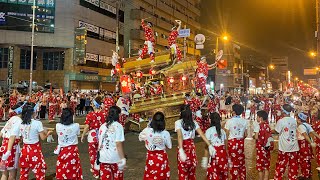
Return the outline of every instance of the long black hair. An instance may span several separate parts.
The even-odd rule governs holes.
[[[106,119],[107,119],[107,125],[106,123],[107,129],[113,122],[118,121],[120,116],[119,116],[121,112],[121,109],[117,106],[114,106],[110,107],[108,115]]]
[[[192,113],[192,112],[189,105],[182,105],[180,111],[181,109],[181,113],[180,117],[182,120],[182,128],[187,131],[190,131],[195,129],[195,124],[193,120]]]
[[[218,134],[218,137],[221,138],[221,119],[220,115],[216,112],[212,112],[214,113],[210,113],[211,127],[215,126],[216,130]]]
[[[159,132],[159,133],[163,131],[164,129],[165,131],[165,117],[163,113],[161,112],[156,112],[154,115],[150,125],[153,129],[154,132]]]
[[[27,124],[28,126],[31,122],[32,117],[34,113],[34,108],[35,104],[33,103],[27,103],[23,106],[22,110],[22,114],[21,118],[22,120],[22,124]]]
[[[73,115],[72,111],[68,108],[64,108],[61,115],[60,122],[61,124],[65,125],[69,125],[73,123]]]

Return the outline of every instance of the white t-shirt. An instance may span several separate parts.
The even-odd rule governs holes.
[[[283,152],[294,152],[299,151],[299,147],[297,139],[297,123],[295,119],[291,117],[284,117],[277,122],[275,129],[279,134],[279,150]]]
[[[17,116],[14,116],[10,118],[7,122],[4,127],[1,131],[3,138],[10,138],[10,137],[12,134],[12,132],[17,131],[19,132],[19,128],[22,121],[22,119],[21,118]],[[21,134],[16,135],[19,137],[20,137]]]
[[[228,120],[227,121],[225,125],[225,129],[229,130],[229,135],[228,139],[243,139],[244,137],[245,132],[247,129],[247,120],[243,119],[239,117],[234,117]]]
[[[303,140],[306,138],[301,134],[306,133],[308,135],[309,132],[309,134],[314,131],[310,124],[304,123],[302,125],[301,123],[298,127],[297,132],[297,139],[299,140]],[[307,130],[308,127],[308,131]]]
[[[113,122],[109,127],[109,128],[106,127],[106,123],[105,123],[100,127],[99,132],[99,138],[100,158],[100,162],[105,163],[117,163],[121,160],[120,159],[116,145],[117,142],[124,142],[125,138],[124,137],[124,130],[121,124],[117,122]]]
[[[211,127],[208,129],[207,130],[205,134],[206,137],[210,142],[213,146],[218,146],[225,145],[226,135],[225,131],[222,128],[221,130],[221,134],[220,139],[216,130],[216,127]]]
[[[172,144],[170,134],[169,132],[165,130],[159,133],[160,132],[155,132],[154,133],[153,128],[148,128],[147,126],[139,135],[139,140],[141,141],[145,141],[145,146],[149,151],[160,150],[165,150],[167,146],[170,150],[172,148]]]
[[[178,120],[175,123],[175,131],[176,133],[178,129],[180,129],[182,133],[183,139],[184,140],[190,139],[194,139],[195,137],[195,131],[200,128],[197,122],[196,121],[192,121],[195,123],[195,129],[191,130],[192,131],[187,131],[183,129],[182,124],[182,119]]]
[[[23,143],[28,144],[35,144],[39,142],[39,133],[43,131],[44,131],[44,129],[42,123],[42,122],[35,120],[32,119],[30,124],[21,124],[18,131],[16,129],[13,133],[12,131],[12,135],[19,136],[17,135],[21,134],[23,138]]]
[[[64,125],[60,123],[57,123],[56,126],[56,130],[58,137],[58,144],[62,147],[66,147],[72,145],[77,145],[78,143],[78,135],[80,135],[80,127],[78,123],[74,123],[69,125]]]
[[[219,101],[220,105],[220,110],[226,110],[225,100],[221,100]]]

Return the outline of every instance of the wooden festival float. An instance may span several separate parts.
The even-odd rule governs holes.
[[[141,118],[145,120],[145,121],[138,123],[129,118],[130,123],[127,124],[131,130],[139,130],[146,127],[155,112],[160,111],[164,113],[166,117],[166,128],[170,130],[174,130],[174,122],[180,117],[180,108],[184,101],[186,93],[191,93],[194,88],[194,81],[197,64],[196,57],[191,57],[183,58],[181,63],[177,63],[170,51],[170,50],[155,54],[155,62],[150,63],[150,58],[148,58],[137,61],[137,57],[128,58],[119,72],[120,77],[120,81],[122,92],[125,87],[122,86],[130,86],[130,92],[132,95],[133,103],[130,109],[130,114],[139,114]],[[144,96],[141,92],[140,88],[144,89]],[[158,90],[162,90],[157,93],[152,93],[152,91],[156,92]],[[131,81],[132,83],[125,81]]]

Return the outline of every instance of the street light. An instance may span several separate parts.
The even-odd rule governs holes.
[[[309,54],[311,57],[316,57],[317,55],[317,53],[313,51],[310,51]]]
[[[275,66],[271,64],[267,66],[267,81],[269,81],[269,69],[274,70],[275,68]]]
[[[215,55],[216,54],[217,54],[219,50],[219,39],[221,39],[225,42],[229,40],[229,37],[226,35],[222,35],[224,36],[217,36],[216,41]]]

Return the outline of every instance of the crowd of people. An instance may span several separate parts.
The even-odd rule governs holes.
[[[279,149],[274,179],[281,180],[288,165],[288,179],[298,179],[299,168],[303,178],[312,179],[311,160],[313,156],[312,146],[316,149],[316,160],[320,167],[320,135],[319,99],[310,95],[302,96],[298,99],[283,93],[277,93],[271,98],[263,95],[252,97],[233,95],[229,93],[222,95],[209,93],[204,98],[198,93],[193,96],[187,93],[184,105],[181,106],[180,119],[175,122],[175,130],[178,140],[177,155],[178,179],[196,179],[197,157],[194,140],[197,134],[205,143],[204,155],[200,165],[207,170],[207,179],[246,179],[246,173],[244,143],[248,133],[249,123],[253,120],[253,136],[256,141],[256,167],[259,173],[259,179],[269,179],[271,152],[274,148],[274,133],[279,135],[278,145]],[[124,126],[128,117],[140,117],[139,113],[132,116],[129,112],[131,102],[130,95],[117,96],[107,93],[96,93],[88,94],[76,93],[38,92],[29,97],[15,91],[10,95],[9,102],[8,120],[0,134],[3,139],[0,149],[1,160],[0,168],[3,172],[2,179],[16,179],[17,170],[18,166],[20,170],[20,179],[28,179],[30,170],[35,173],[36,179],[45,179],[46,165],[40,143],[40,139],[44,140],[54,132],[44,129],[41,119],[43,109],[48,109],[48,119],[53,121],[55,116],[60,116],[60,122],[56,124],[55,130],[58,137],[58,144],[53,153],[58,154],[56,166],[56,179],[83,179],[78,147],[78,136],[82,136],[79,141],[84,142],[86,136],[92,175],[95,179],[123,179],[126,166],[126,157],[123,147],[124,139]],[[165,149],[172,149],[171,135],[166,129],[165,115],[161,112],[156,112],[148,125],[139,135],[138,139],[145,142],[147,153],[144,175],[144,179],[170,179],[169,159]],[[80,125],[74,122],[74,116],[81,113],[81,109],[77,108],[81,103],[81,97],[84,101],[83,111],[88,105],[82,135],[80,131]],[[275,129],[271,130],[270,123],[275,123]],[[6,112],[5,107],[1,105],[1,112]],[[246,110],[250,111],[250,116],[246,118]],[[20,142],[24,143],[20,150]]]

